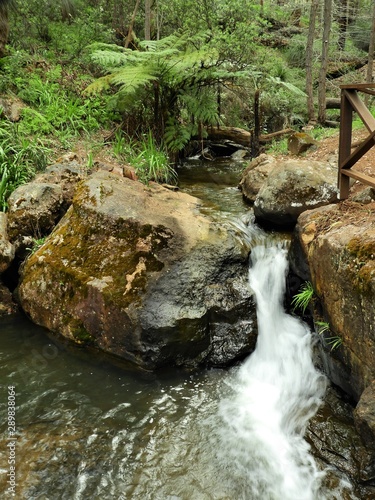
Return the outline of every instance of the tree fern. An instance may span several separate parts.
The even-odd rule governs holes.
[[[113,84],[117,89],[118,102],[133,108],[137,102],[142,104],[143,109],[149,110],[146,115],[150,116],[152,110],[154,121],[151,127],[159,132],[170,151],[176,152],[183,148],[192,136],[197,135],[203,126],[216,124],[220,122],[216,94],[218,85],[227,83],[236,79],[249,77],[247,71],[234,71],[232,65],[221,60],[219,53],[210,43],[211,34],[203,32],[192,36],[186,33],[174,34],[159,40],[144,41],[139,44],[141,50],[135,51],[104,45],[96,46],[92,58],[96,63],[101,65],[108,74],[100,78],[88,87],[87,92],[103,91]]]
[[[173,153],[178,152],[184,148],[194,134],[196,128],[192,123],[184,124],[180,122],[172,115],[168,120],[165,126],[164,139],[166,145],[169,150]]]

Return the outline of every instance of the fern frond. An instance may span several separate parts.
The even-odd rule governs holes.
[[[135,92],[138,88],[147,84],[151,81],[155,80],[155,74],[150,67],[138,66],[127,66],[129,67],[122,68],[115,72],[111,76],[111,83],[115,85],[120,87],[120,91],[123,93],[131,93]]]
[[[111,44],[99,42],[95,42],[91,44],[86,48],[91,52],[94,52],[102,50],[103,51],[110,50],[108,51],[121,52],[131,51],[131,49],[125,48],[121,46],[115,44]]]
[[[97,50],[91,54],[91,59],[96,63],[104,67],[105,68],[109,68],[119,66],[127,62],[127,55],[123,53],[116,52],[111,50]]]
[[[112,78],[111,74],[99,78],[92,83],[86,88],[84,92],[88,94],[91,94],[98,93],[104,90],[107,90],[110,86]]]
[[[187,39],[186,35],[173,34],[166,37],[162,38],[158,40],[145,40],[140,42],[139,44],[142,49],[146,51],[155,53],[155,51],[159,53],[167,49],[174,48],[178,51],[187,44]]]
[[[304,92],[294,85],[288,82],[283,81],[278,77],[268,77],[268,81],[269,80],[273,83],[275,83],[281,85],[285,87],[293,93],[302,97],[306,97],[306,93]]]
[[[189,141],[193,134],[192,124],[185,125],[177,121],[175,117],[170,117],[167,121],[165,129],[164,137],[164,141],[169,151],[173,152],[177,152],[183,149],[184,147]]]

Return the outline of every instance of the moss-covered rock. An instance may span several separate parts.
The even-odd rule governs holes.
[[[301,263],[305,260],[308,264],[314,289],[321,305],[323,319],[329,323],[330,331],[329,336],[341,337],[342,345],[333,351],[326,345],[323,351],[324,365],[331,379],[357,400],[363,391],[375,377],[375,228],[375,203],[364,206],[347,201],[336,205],[332,205],[303,213],[298,219],[293,246],[293,261],[295,269],[300,275]]]
[[[250,315],[254,313],[252,294],[247,285],[247,249],[240,245],[232,231],[216,225],[197,211],[198,200],[185,194],[174,193],[157,185],[146,187],[139,183],[104,172],[98,172],[79,185],[72,206],[40,249],[30,256],[23,266],[19,294],[22,307],[35,322],[79,344],[87,344],[146,368],[152,368],[166,364],[193,365],[204,362],[222,364],[245,354],[254,347],[255,331]]]

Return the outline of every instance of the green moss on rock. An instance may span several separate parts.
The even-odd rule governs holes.
[[[359,293],[366,294],[373,293],[375,274],[375,239],[366,239],[363,237],[358,236],[353,238],[348,242],[347,247],[349,255],[348,265],[352,275],[353,282]]]
[[[89,345],[93,344],[95,339],[92,336],[84,327],[83,325],[80,326],[78,325],[74,328],[71,327],[72,336],[75,342],[79,344]]]

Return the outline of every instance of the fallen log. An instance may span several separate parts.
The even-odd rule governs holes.
[[[211,140],[229,140],[241,145],[248,147],[250,147],[251,143],[251,132],[240,128],[234,127],[226,127],[210,127],[206,128],[207,135],[206,139]]]
[[[326,109],[340,109],[341,105],[341,99],[339,98],[329,98],[327,99],[326,100]]]
[[[207,135],[206,139],[211,140],[229,140],[241,145],[248,147],[250,147],[252,142],[253,132],[243,129],[235,127],[226,127],[210,127],[206,128]],[[267,134],[261,134],[258,141],[262,144],[268,143],[276,139],[282,138],[295,132],[292,128],[286,128],[273,133]]]
[[[293,133],[295,133],[295,130],[291,128],[286,128],[273,133],[268,134],[264,135],[260,135],[260,143],[262,143],[262,144],[271,142],[276,139],[280,139]]]

